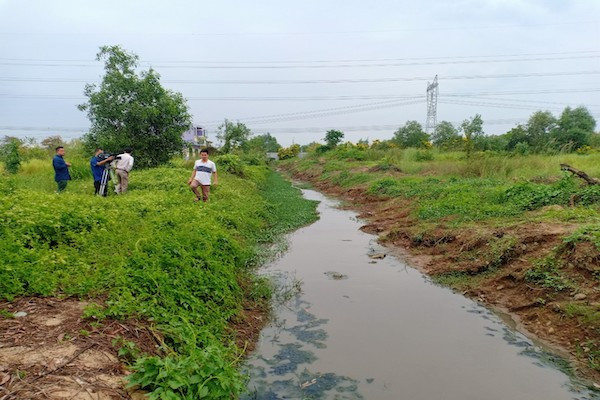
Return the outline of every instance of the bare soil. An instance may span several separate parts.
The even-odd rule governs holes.
[[[289,171],[294,179],[311,182],[318,190],[344,200],[344,207],[359,211],[359,217],[368,223],[362,227],[363,231],[379,235],[380,241],[412,266],[432,277],[456,273],[472,278],[466,288],[460,290],[463,294],[510,316],[520,331],[572,360],[575,371],[579,376],[600,383],[600,370],[589,368],[586,343],[593,341],[597,343],[600,338],[598,326],[566,314],[565,309],[566,304],[579,304],[600,309],[600,292],[597,279],[591,279],[593,273],[600,270],[600,252],[592,245],[584,243],[564,253],[568,267],[562,270],[575,285],[576,289],[559,292],[532,284],[524,279],[525,272],[533,266],[533,261],[548,255],[562,243],[562,239],[579,227],[575,224],[557,223],[522,222],[498,228],[482,222],[463,229],[452,228],[443,220],[433,225],[425,225],[411,216],[412,201],[404,199],[383,199],[368,195],[365,187],[343,188],[320,179],[320,173],[314,169],[306,173]],[[506,249],[505,253],[496,254],[492,244],[505,236],[514,238],[516,245]]]
[[[25,312],[24,317],[10,318],[8,314],[0,316],[0,400],[19,399],[92,399],[97,400],[120,399],[146,399],[144,391],[127,388],[125,379],[130,373],[127,368],[127,362],[132,360],[126,355],[119,355],[119,350],[123,345],[123,341],[133,342],[142,353],[153,355],[160,354],[159,348],[163,338],[146,321],[134,320],[121,321],[107,320],[97,323],[93,320],[83,318],[82,314],[87,302],[72,298],[59,299],[53,298],[23,297],[10,302],[0,302],[0,309],[10,313]],[[251,352],[266,321],[266,309],[255,304],[248,303],[240,316],[229,325],[239,347]]]
[[[158,346],[157,335],[149,329],[148,325],[136,320],[122,321],[104,321],[100,324],[82,318],[82,312],[87,303],[73,298],[64,299],[26,297],[10,302],[0,303],[0,308],[11,313],[26,312],[24,317],[8,318],[6,314],[0,320],[0,399],[119,399],[142,398],[142,392],[125,389],[124,378],[129,373],[117,352],[121,346],[117,341],[124,340],[134,342],[141,351],[148,354],[156,354]]]

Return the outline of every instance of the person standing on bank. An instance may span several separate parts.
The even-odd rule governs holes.
[[[94,179],[95,195],[98,195],[100,191],[103,174],[105,169],[104,165],[111,162],[114,158],[113,156],[103,159],[98,158],[99,155],[103,154],[103,148],[96,148],[95,155],[91,158],[90,163],[93,176]],[[103,190],[102,196],[107,197],[107,184]]]
[[[188,184],[196,197],[195,201],[203,200],[203,202],[207,202],[209,197],[212,176],[214,175],[214,185],[218,185],[218,177],[215,163],[208,159],[208,151],[204,148],[200,153],[201,159],[196,161],[195,162],[191,177],[188,181]],[[198,186],[200,186],[202,191],[202,195],[198,191]]]
[[[129,173],[133,167],[134,159],[131,155],[132,149],[130,148],[126,148],[123,154],[118,155],[116,165],[116,171],[118,182],[116,189],[116,193],[124,193],[127,191],[129,178]]]
[[[53,159],[53,166],[55,173],[55,180],[57,184],[58,189],[58,193],[59,193],[66,189],[68,181],[71,179],[68,168],[72,165],[64,160],[65,151],[63,146],[59,146],[55,148],[56,154]]]

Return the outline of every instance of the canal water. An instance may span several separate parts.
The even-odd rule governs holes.
[[[378,246],[376,237],[359,231],[361,223],[353,212],[336,209],[336,202],[315,191],[303,190],[305,198],[319,201],[320,220],[289,235],[289,250],[266,268],[264,273],[272,276],[278,286],[278,301],[272,322],[262,331],[258,346],[247,362],[246,371],[250,376],[249,391],[242,399],[319,399],[454,400],[538,400],[595,399],[594,394],[587,391],[561,371],[562,360],[542,350],[528,339],[510,328],[496,315],[469,299],[432,283],[422,274],[391,255],[381,259],[371,257],[386,250]]]

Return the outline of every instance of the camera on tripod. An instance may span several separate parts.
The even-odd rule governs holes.
[[[100,188],[98,192],[99,196],[105,195],[108,182],[111,178],[111,174],[114,172],[111,169],[111,162],[106,162],[104,165],[104,169],[101,180]],[[118,160],[122,158],[115,153],[101,153],[96,156],[99,162],[107,160],[111,157],[113,157],[113,160]]]
[[[115,153],[102,153],[98,155],[97,156],[98,160],[101,161],[105,160],[111,157],[113,157],[114,160],[118,160],[121,159],[120,155],[118,155]]]

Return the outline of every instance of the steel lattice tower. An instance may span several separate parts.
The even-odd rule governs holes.
[[[428,82],[426,91],[427,97],[427,117],[426,121],[425,128],[426,133],[431,134],[434,132],[437,124],[437,101],[439,88],[438,81],[438,76],[436,75],[432,83]]]

